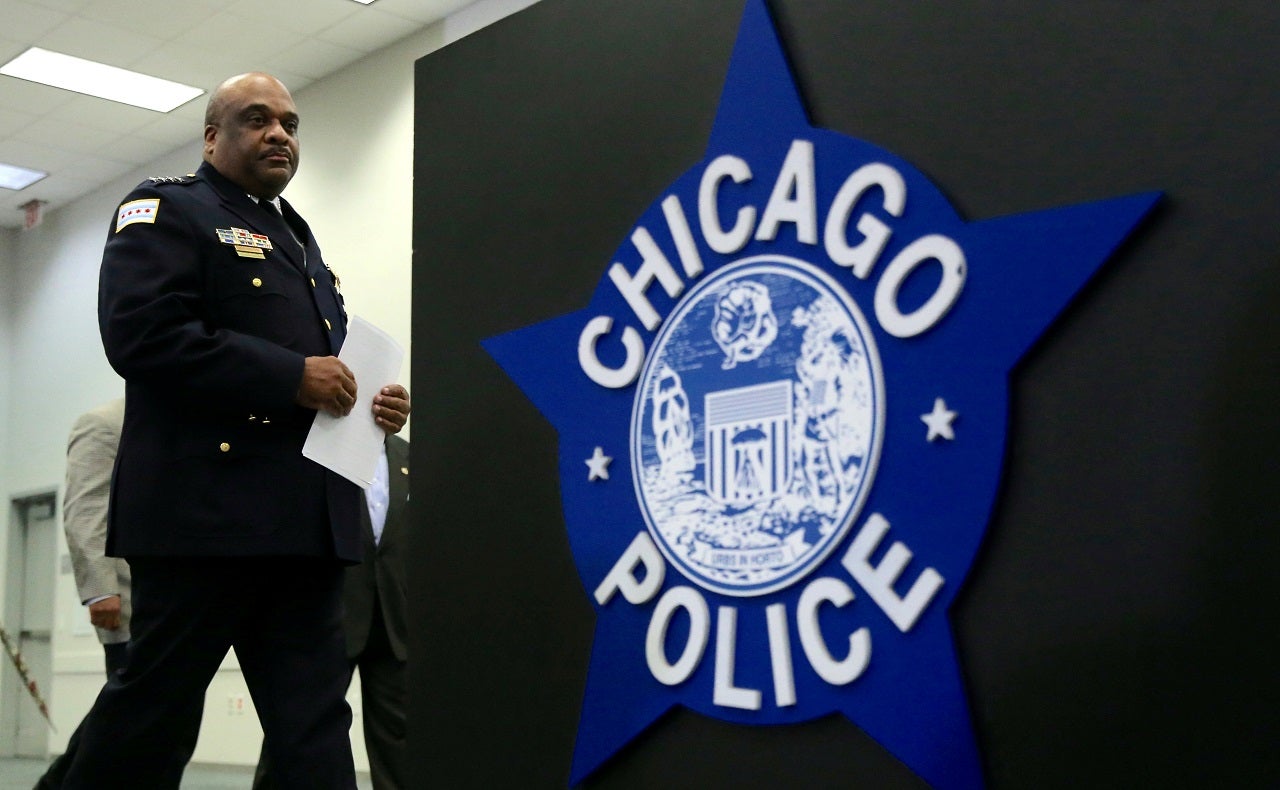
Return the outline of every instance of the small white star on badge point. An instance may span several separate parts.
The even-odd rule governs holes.
[[[921,420],[928,426],[926,441],[932,442],[940,437],[947,440],[954,440],[954,431],[952,427],[952,423],[959,413],[948,409],[943,398],[939,397],[935,399],[932,411],[920,416]]]
[[[606,456],[603,451],[602,447],[596,446],[591,457],[583,461],[589,467],[588,482],[604,479],[609,480],[608,467],[609,463],[613,460],[611,456]]]

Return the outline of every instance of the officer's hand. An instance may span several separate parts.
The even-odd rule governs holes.
[[[117,595],[113,595],[88,605],[91,622],[94,626],[114,631],[120,627],[121,609],[121,598]]]
[[[404,387],[398,384],[385,386],[374,398],[372,408],[375,421],[387,434],[394,434],[399,432],[403,427],[411,411],[411,405],[409,395]]]
[[[305,407],[324,411],[336,417],[342,417],[349,413],[356,401],[357,387],[354,376],[347,366],[335,357],[306,357],[303,376],[296,398],[297,403]]]

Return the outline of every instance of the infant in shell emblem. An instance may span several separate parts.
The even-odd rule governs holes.
[[[699,585],[728,595],[755,596],[788,586],[811,571],[845,535],[867,495],[879,456],[884,396],[879,361],[868,324],[853,301],[821,270],[801,260],[763,255],[727,266],[689,292],[657,336],[643,370],[632,417],[632,467],[638,502],[655,541],[675,567]]]

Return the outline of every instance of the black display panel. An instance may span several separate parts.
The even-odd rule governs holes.
[[[1280,223],[1276,222],[1280,9],[1271,3],[1034,2],[997,10],[969,0],[945,4],[772,0],[770,8],[813,124],[878,144],[922,169],[971,221],[1154,189],[1165,192],[1163,203],[1012,373],[1008,442],[1001,496],[952,620],[987,779],[991,787],[1266,786],[1278,782],[1279,690],[1271,645],[1280,433],[1279,275]],[[704,153],[742,9],[742,0],[546,0],[417,62],[416,81],[413,364],[416,543],[409,749],[423,787],[566,787],[595,616],[570,554],[559,505],[556,433],[480,346],[483,339],[582,308],[640,213]],[[840,717],[769,729],[732,725],[678,710],[655,724],[584,782],[583,787],[918,787],[922,781],[875,742]]]

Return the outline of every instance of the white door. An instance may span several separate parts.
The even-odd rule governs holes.
[[[51,637],[54,619],[54,592],[57,524],[54,493],[15,500],[12,512],[16,517],[11,529],[10,554],[7,571],[6,629],[12,646],[19,651],[30,677],[47,703],[52,673]],[[8,656],[3,656],[3,714],[0,718],[0,752],[45,759],[48,755],[48,723]]]

